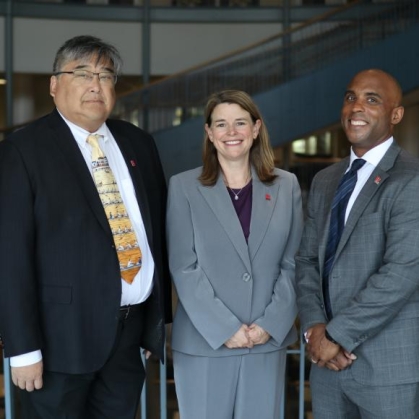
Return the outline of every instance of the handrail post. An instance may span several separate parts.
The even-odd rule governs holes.
[[[301,332],[300,343],[300,348],[299,377],[299,419],[304,419],[305,417],[304,405],[305,401],[305,351],[304,338]]]
[[[151,29],[150,20],[150,0],[143,0],[143,11],[142,34],[142,81],[144,86],[147,86],[150,82],[150,54],[151,49],[150,46],[150,33]],[[146,88],[141,96],[143,111],[143,124],[142,128],[146,131],[150,130],[149,129],[149,92]]]
[[[283,32],[284,32],[282,48],[283,54],[282,53],[283,60],[282,65],[283,63],[283,83],[289,80],[291,76],[291,34],[289,30],[290,28],[290,15],[291,5],[290,0],[283,0]]]
[[[146,373],[146,377],[143,384],[143,387],[141,395],[140,402],[141,419],[146,419],[147,417],[147,365],[147,360],[145,355],[143,351],[141,351],[141,358],[143,363],[144,369]]]
[[[5,67],[6,89],[6,126],[11,127],[14,121],[13,108],[13,21],[12,6],[13,0],[7,0],[7,5],[5,23]]]
[[[11,379],[10,364],[9,358],[3,358],[4,383],[5,395],[5,419],[14,419],[14,389],[12,385]]]
[[[160,419],[167,419],[167,370],[166,347],[166,343],[164,346],[164,363],[163,365],[160,361],[159,363],[160,369]]]

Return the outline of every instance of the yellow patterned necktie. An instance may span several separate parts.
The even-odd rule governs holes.
[[[99,135],[88,135],[87,142],[92,146],[92,167],[94,180],[109,223],[111,228],[116,248],[119,261],[122,279],[131,285],[142,264],[142,254],[135,233],[124,204],[114,175],[103,152],[98,143]]]

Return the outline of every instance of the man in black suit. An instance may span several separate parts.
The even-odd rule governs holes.
[[[78,36],[67,41],[57,52],[50,84],[50,93],[57,107],[53,112],[16,132],[0,144],[0,331],[6,356],[11,358],[12,379],[42,419],[131,419],[135,416],[145,375],[140,354],[140,346],[162,358],[164,341],[164,322],[170,318],[170,296],[164,237],[166,186],[158,154],[152,137],[130,123],[108,119],[115,103],[115,83],[121,67],[121,57],[114,47],[92,36]],[[106,166],[105,170],[112,180],[106,189],[95,177],[99,161]],[[88,139],[94,133],[101,155],[94,161],[94,145]],[[123,232],[129,232],[130,243],[120,242]],[[125,249],[130,256],[124,262],[121,249]],[[131,271],[131,280],[124,279],[126,271]]]

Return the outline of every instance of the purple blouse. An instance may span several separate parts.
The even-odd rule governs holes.
[[[232,200],[232,202],[238,216],[247,243],[250,232],[250,227],[252,204],[252,180],[248,184],[241,189],[232,189],[227,187],[228,192]]]

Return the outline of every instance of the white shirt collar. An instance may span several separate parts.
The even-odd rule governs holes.
[[[393,142],[394,140],[392,135],[389,139],[381,143],[365,153],[362,157],[367,163],[371,164],[375,167],[377,166]],[[351,147],[350,160],[350,164],[351,166],[354,160],[359,158],[353,151]]]
[[[102,136],[105,142],[109,139],[108,128],[104,122],[95,133],[91,133],[77,125],[73,123],[63,116],[63,114],[57,109],[58,112],[65,122],[69,127],[75,139],[80,147],[86,147],[87,142],[86,141],[87,137],[92,134],[97,134]]]

